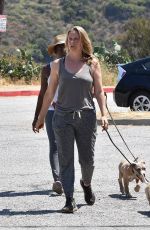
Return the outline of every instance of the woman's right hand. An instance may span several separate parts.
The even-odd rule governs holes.
[[[39,130],[43,128],[44,126],[44,119],[38,118],[38,119],[35,126],[34,131],[34,132],[38,132],[39,134]]]
[[[35,128],[37,120],[36,118],[36,120],[34,119],[32,123],[32,129],[35,133],[36,132],[36,128]]]

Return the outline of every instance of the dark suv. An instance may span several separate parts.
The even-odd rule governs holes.
[[[141,59],[130,63],[124,64],[119,64],[118,67],[118,83],[115,88],[113,92],[114,101],[116,102],[117,106],[124,107],[130,107],[131,110],[136,111],[150,111],[150,57],[146,57],[148,58]]]

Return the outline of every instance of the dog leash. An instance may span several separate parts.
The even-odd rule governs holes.
[[[105,130],[109,138],[112,143],[121,154],[126,160],[130,165],[132,164],[128,159],[118,147],[113,141],[108,131],[109,130]],[[136,172],[132,171],[137,174],[135,175],[140,179],[138,171],[134,169],[135,171]],[[149,181],[145,178],[145,179],[147,182]]]
[[[117,146],[113,141],[108,131],[109,130],[105,130],[109,138],[112,143],[116,148],[128,162],[131,164],[131,163],[123,153]]]
[[[138,158],[139,157],[135,158],[135,157],[129,148],[127,144],[121,134],[111,114],[108,108],[107,103],[107,96],[106,92],[104,92],[106,99],[106,107],[109,114],[112,120],[114,125],[120,136],[127,148],[129,152],[130,152],[134,159],[134,162],[137,162]],[[132,164],[128,159],[118,147],[114,142],[111,137],[107,129],[105,130],[109,138],[112,143],[121,154],[126,160],[131,165]],[[139,174],[137,170],[133,169],[136,171],[136,176],[140,179],[138,175]],[[144,183],[149,183],[150,181],[145,177],[146,182]]]
[[[127,160],[130,165],[132,164],[128,159],[123,153],[116,145],[113,141],[108,131],[109,130],[105,130],[109,138],[112,143],[116,148],[122,155],[126,160],[126,162]],[[132,172],[136,173],[136,176],[140,179],[138,171],[135,169],[134,168],[135,172],[134,171]],[[145,176],[145,182],[143,183],[147,183],[146,184],[150,182]]]
[[[138,158],[139,157],[135,157],[134,154],[133,154],[125,141],[118,128],[110,112],[107,105],[107,96],[106,92],[104,92],[106,99],[106,107],[110,117],[111,117],[111,119],[116,129],[119,134],[119,135],[123,141],[126,147],[134,159],[134,162],[137,162]],[[111,139],[110,140],[110,136],[108,133],[107,131],[107,135],[108,134],[110,141],[111,140],[112,144],[113,143],[114,146],[114,142],[113,141],[112,143],[112,139]],[[118,150],[118,147],[117,148]],[[128,161],[129,163],[129,160]]]

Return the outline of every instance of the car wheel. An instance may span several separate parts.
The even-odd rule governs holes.
[[[144,91],[139,91],[141,92],[138,92],[132,95],[129,102],[130,109],[133,111],[150,111],[150,95],[149,93]]]

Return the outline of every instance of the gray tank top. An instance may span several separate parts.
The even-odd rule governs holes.
[[[95,109],[95,105],[94,105],[92,93],[93,79],[90,73],[90,66],[89,66],[85,63],[82,68],[79,72],[74,74],[69,72],[65,69],[65,59],[64,57],[60,59],[59,66],[59,83],[58,96],[56,106],[56,110],[59,111],[70,112],[84,110],[91,109]]]

